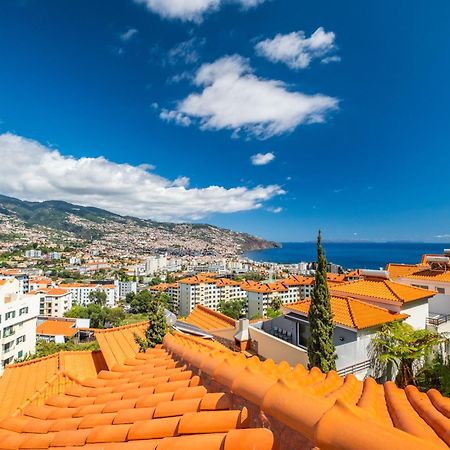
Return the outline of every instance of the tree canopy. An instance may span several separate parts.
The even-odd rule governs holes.
[[[410,325],[404,322],[396,321],[384,325],[373,340],[374,357],[385,367],[390,364],[394,366],[397,370],[395,381],[398,386],[403,388],[409,384],[416,385],[416,373],[421,364],[424,362],[424,358],[432,353],[434,347],[446,340],[444,336],[426,329],[415,329]]]
[[[219,312],[232,318],[237,320],[241,317],[245,304],[244,300],[228,300],[230,301],[221,300],[219,303]]]

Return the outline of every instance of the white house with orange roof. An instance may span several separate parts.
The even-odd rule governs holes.
[[[349,297],[363,301],[367,303],[385,308],[395,313],[401,313],[408,314],[407,322],[415,328],[420,329],[425,328],[429,310],[429,302],[431,298],[435,296],[436,292],[417,287],[409,286],[395,282],[389,279],[389,275],[387,271],[372,270],[363,270],[364,279],[358,280],[351,282],[338,284],[330,287],[330,294],[340,296]]]
[[[409,319],[407,314],[396,313],[384,308],[349,297],[331,296],[331,305],[335,327],[333,340],[336,347],[337,359],[336,363],[338,372],[342,374],[352,373],[362,379],[372,374],[371,351],[371,341],[382,325],[393,321]],[[257,342],[258,354],[279,361],[286,359],[292,363],[299,362],[307,365],[307,346],[310,333],[308,316],[311,300],[307,299],[293,304],[285,305],[283,309],[284,315],[271,320],[251,324],[249,328],[251,340]]]
[[[396,264],[392,263],[387,265],[387,270],[391,278],[399,283],[410,286],[428,290],[437,294],[429,299],[429,309],[427,317],[427,326],[432,329],[439,332],[450,332],[450,250],[445,250],[443,255],[423,255],[420,264]]]
[[[5,365],[12,363],[14,360],[22,358],[28,354],[34,352],[36,340],[36,322],[39,311],[39,300],[34,294],[22,294],[19,281],[12,277],[0,280],[0,374]]]

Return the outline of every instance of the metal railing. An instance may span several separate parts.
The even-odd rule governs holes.
[[[426,318],[426,322],[428,326],[429,325],[438,326],[449,321],[450,321],[450,314],[446,314],[448,315],[438,315],[434,317],[430,317]]]
[[[371,367],[371,360],[367,360],[359,363],[354,364],[338,370],[337,371],[340,376],[344,376],[348,374],[355,373],[365,370],[370,369]]]

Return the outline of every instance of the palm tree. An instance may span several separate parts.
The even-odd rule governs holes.
[[[384,366],[391,364],[395,366],[398,371],[395,380],[396,384],[400,387],[403,388],[410,384],[416,385],[414,365],[423,363],[424,358],[432,353],[433,348],[446,340],[445,335],[437,333],[424,329],[417,330],[407,323],[399,321],[395,321],[384,325],[372,341],[375,358]]]

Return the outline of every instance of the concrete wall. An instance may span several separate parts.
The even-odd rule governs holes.
[[[253,325],[248,328],[252,341],[257,342],[258,354],[265,358],[271,358],[277,363],[284,361],[288,362],[291,366],[295,366],[297,364],[301,364],[306,367],[308,363],[308,360],[306,351],[294,345],[290,344],[267,333]]]
[[[429,299],[429,312],[431,313],[445,315],[450,314],[450,295],[444,294],[438,294],[433,297]]]
[[[429,315],[429,311],[428,300],[424,300],[420,301],[416,301],[409,304],[405,303],[400,312],[408,314],[411,316],[404,321],[417,329],[422,329],[426,328],[426,319]]]

